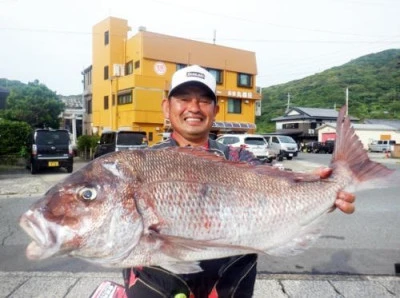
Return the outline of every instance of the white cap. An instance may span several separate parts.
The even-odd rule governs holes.
[[[172,77],[171,86],[168,96],[169,98],[177,88],[186,85],[190,85],[190,83],[200,83],[201,86],[206,87],[207,91],[209,91],[212,97],[216,102],[216,81],[214,76],[205,69],[197,65],[193,65],[177,70]]]

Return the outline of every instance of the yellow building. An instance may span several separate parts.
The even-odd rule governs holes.
[[[255,53],[247,51],[150,32],[140,27],[137,34],[129,38],[127,33],[131,30],[126,20],[110,17],[93,26],[92,61],[92,67],[87,69],[84,75],[91,78],[90,94],[84,93],[87,100],[87,110],[91,112],[90,118],[93,133],[100,133],[104,130],[113,130],[122,129],[146,132],[150,145],[161,140],[161,133],[170,130],[168,121],[164,119],[161,109],[161,101],[168,93],[171,77],[176,70],[185,66],[197,64],[207,69],[217,78],[217,94],[220,110],[213,128],[213,133],[234,132],[255,132],[255,116],[260,114],[261,105],[260,96],[257,92],[255,77],[257,73]]]

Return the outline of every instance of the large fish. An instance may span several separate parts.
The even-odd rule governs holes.
[[[201,270],[197,261],[254,252],[280,256],[293,254],[303,251],[316,239],[322,227],[320,223],[333,208],[338,191],[350,186],[392,176],[392,171],[380,164],[370,161],[342,108],[338,116],[336,146],[330,167],[334,170],[330,178],[321,180],[314,175],[280,170],[266,165],[256,166],[228,161],[202,150],[183,148],[171,148],[160,150],[148,150],[126,151],[109,154],[94,160],[53,187],[20,218],[20,226],[34,239],[26,249],[27,258],[34,260],[59,255],[68,255],[81,258],[104,266],[121,267],[158,265],[178,273],[196,272]]]

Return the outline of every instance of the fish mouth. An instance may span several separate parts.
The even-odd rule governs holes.
[[[59,246],[57,243],[55,234],[45,221],[44,218],[31,210],[30,210],[21,216],[19,223],[22,229],[31,237],[33,241],[27,246],[26,251],[26,257],[31,260],[38,260],[45,259],[54,255],[59,251]]]

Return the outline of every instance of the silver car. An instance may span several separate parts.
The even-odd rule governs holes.
[[[248,134],[226,134],[216,139],[216,141],[229,146],[236,147],[240,147],[245,149],[253,153],[258,159],[271,161],[277,157],[272,151],[268,149],[268,145],[262,135]]]

